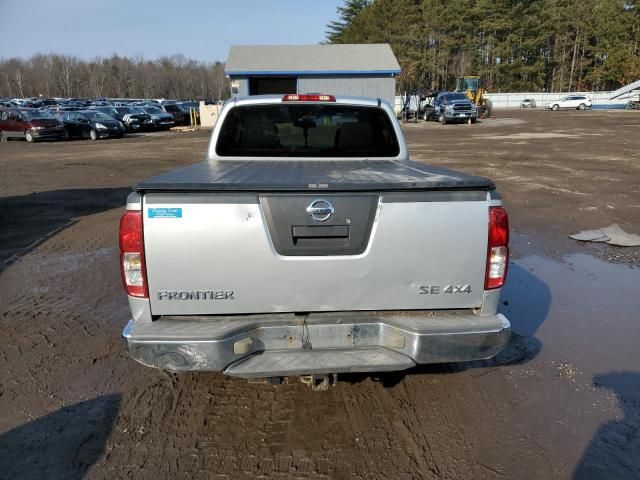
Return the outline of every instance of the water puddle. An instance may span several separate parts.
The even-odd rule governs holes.
[[[534,255],[515,260],[510,265],[509,277],[503,292],[501,310],[511,321],[514,332],[525,337],[532,337],[540,343],[540,357],[546,361],[567,361],[581,371],[586,378],[611,372],[640,372],[640,349],[637,344],[640,337],[640,268],[608,263],[586,254],[571,254],[559,260]],[[640,396],[640,383],[630,387],[633,394]]]

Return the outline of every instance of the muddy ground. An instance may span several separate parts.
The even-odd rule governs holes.
[[[209,132],[148,135],[119,140],[31,144],[11,141],[0,146],[0,479],[161,478],[210,478],[623,479],[640,478],[640,294],[640,249],[578,243],[567,238],[567,233],[619,223],[626,230],[640,235],[640,115],[636,112],[505,112],[476,125],[407,124],[405,130],[413,158],[494,178],[511,215],[513,256],[502,308],[516,331],[508,348],[494,360],[460,365],[433,365],[395,374],[345,376],[329,392],[315,393],[300,384],[276,386],[253,384],[215,374],[172,375],[140,366],[125,355],[119,335],[130,314],[120,285],[117,248],[117,224],[129,186],[141,178],[203,159]]]

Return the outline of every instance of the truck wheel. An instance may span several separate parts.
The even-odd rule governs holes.
[[[445,125],[447,124],[447,120],[445,115],[442,112],[439,117],[439,121],[441,125]]]
[[[30,131],[26,131],[25,134],[25,138],[27,142],[32,143],[35,141],[35,137],[33,135]]]
[[[95,129],[91,129],[89,133],[89,136],[92,141],[94,141],[98,139],[98,135]]]
[[[586,106],[585,104],[581,103],[578,108],[580,110],[585,110]]]
[[[551,109],[554,111],[558,111],[559,110],[559,106],[558,104],[554,104]]]

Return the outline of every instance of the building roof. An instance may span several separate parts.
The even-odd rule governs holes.
[[[232,76],[261,75],[299,75],[330,74],[334,75],[365,74],[400,74],[400,67],[391,49],[389,44],[323,44],[321,45],[271,45],[249,46],[231,46],[225,69],[226,74]]]

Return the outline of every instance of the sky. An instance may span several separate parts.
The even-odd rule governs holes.
[[[149,0],[0,0],[0,58],[29,57],[36,53],[56,53],[76,56],[85,59],[115,54],[132,57],[140,55],[151,60],[163,55],[182,54],[186,57],[205,62],[226,61],[230,45],[277,44],[315,44],[324,40],[327,23],[337,18],[336,7],[342,4],[342,0]]]

